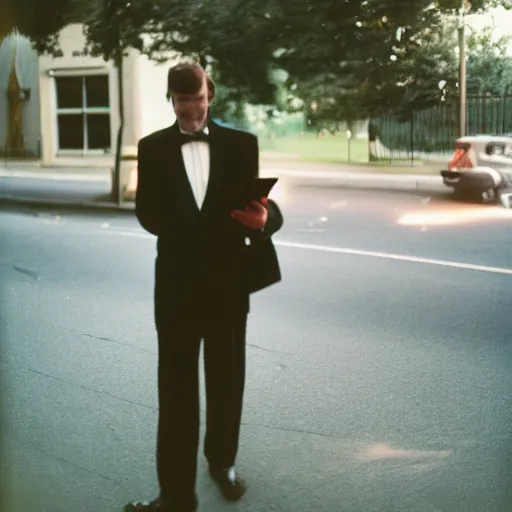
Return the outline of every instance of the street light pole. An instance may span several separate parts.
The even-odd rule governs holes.
[[[459,25],[458,29],[459,35],[459,51],[460,63],[459,82],[460,104],[459,111],[460,109],[460,137],[464,137],[466,134],[467,118],[467,77],[466,54],[466,44],[465,21],[465,10],[468,2],[466,0],[462,0],[459,18]]]

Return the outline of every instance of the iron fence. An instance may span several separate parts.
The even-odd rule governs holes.
[[[397,115],[390,115],[372,119],[370,123],[370,143],[374,145],[370,148],[371,159],[375,160],[382,159],[413,158],[423,155],[444,154],[452,152],[454,147],[454,142],[459,136],[459,100],[455,98],[425,110],[412,112],[407,118]],[[507,94],[500,96],[481,95],[475,96],[469,96],[467,102],[467,135],[487,134],[491,135],[512,134],[512,95]]]

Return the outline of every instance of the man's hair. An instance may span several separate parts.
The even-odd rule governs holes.
[[[167,88],[167,99],[170,99],[172,93],[183,94],[195,94],[199,92],[203,84],[204,76],[207,79],[208,89],[210,99],[213,98],[215,87],[212,79],[199,64],[192,62],[182,62],[172,67],[171,67],[168,73]]]

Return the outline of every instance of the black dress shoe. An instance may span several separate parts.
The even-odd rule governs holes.
[[[212,478],[217,484],[222,492],[226,500],[231,501],[238,501],[246,494],[246,487],[243,481],[237,475],[234,466],[227,468],[218,467],[210,465],[209,467],[209,471]]]
[[[197,506],[185,508],[168,507],[164,505],[160,498],[158,498],[151,502],[137,502],[128,504],[124,507],[123,512],[197,512]]]

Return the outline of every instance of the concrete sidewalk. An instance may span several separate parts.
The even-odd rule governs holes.
[[[127,200],[118,205],[110,201],[108,197],[112,182],[112,168],[98,166],[82,167],[43,167],[34,162],[29,164],[25,162],[0,162],[0,204],[30,207],[48,207],[131,211],[135,210],[133,200],[137,184],[136,173],[133,173],[129,181],[126,193]],[[275,176],[285,179],[293,179],[317,186],[327,185],[358,189],[396,191],[416,193],[442,192],[447,190],[439,174],[435,174],[433,169],[419,165],[415,167],[400,166],[394,167],[342,164],[316,164],[300,162],[282,162],[262,160],[260,176]]]
[[[111,182],[111,170],[99,168],[34,168],[2,168],[0,165],[0,178],[19,178],[43,180],[65,181],[106,182]]]

